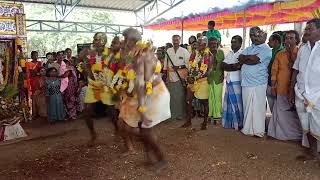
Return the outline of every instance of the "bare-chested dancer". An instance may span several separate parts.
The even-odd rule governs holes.
[[[88,78],[88,87],[85,98],[86,107],[85,108],[85,117],[86,123],[90,131],[91,137],[90,145],[94,142],[96,138],[96,132],[94,128],[93,115],[93,104],[100,101],[105,105],[114,106],[116,103],[114,96],[110,89],[108,87],[108,80],[112,79],[112,77],[113,73],[108,72],[112,70],[110,66],[114,67],[116,62],[112,60],[113,56],[111,51],[107,48],[105,46],[107,42],[107,37],[105,33],[96,33],[93,39],[93,43],[90,49],[86,49],[81,52],[79,58],[84,62],[85,68],[85,72]]]
[[[160,75],[161,65],[157,59],[152,49],[151,45],[141,43],[141,35],[137,30],[131,28],[124,30],[123,35],[125,39],[124,44],[125,45],[123,53],[121,57],[125,60],[127,69],[133,68],[136,75],[134,80],[135,84],[134,90],[130,92],[129,88],[124,98],[120,104],[120,112],[118,124],[119,128],[128,148],[129,153],[134,151],[131,136],[137,136],[141,137],[145,147],[146,155],[148,161],[151,162],[150,156],[152,152],[156,159],[156,163],[154,165],[155,168],[164,167],[166,163],[164,156],[152,133],[152,127],[171,117],[170,108],[170,95]]]

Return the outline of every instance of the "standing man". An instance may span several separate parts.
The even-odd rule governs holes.
[[[295,101],[296,108],[300,119],[303,131],[302,144],[305,148],[310,148],[314,156],[319,156],[320,148],[319,144],[320,136],[320,83],[319,79],[320,75],[320,20],[319,18],[313,19],[307,22],[304,37],[308,42],[302,46],[299,50],[296,60],[293,67],[296,71],[293,73],[292,86],[297,82],[295,86],[295,92],[296,96]],[[298,73],[295,77],[295,75],[298,71]]]
[[[243,126],[243,112],[241,84],[241,65],[238,60],[239,55],[242,53],[241,47],[242,45],[242,37],[237,35],[237,36],[232,37],[231,43],[231,47],[232,51],[229,52],[226,57],[222,64],[223,70],[227,72],[226,77],[226,87],[224,99],[223,110],[222,126],[225,128],[233,128],[237,130],[241,129]]]
[[[272,47],[272,57],[268,67],[268,79],[267,94],[267,98],[269,106],[271,112],[273,112],[274,100],[275,102],[276,97],[272,95],[271,88],[271,71],[273,63],[278,52],[282,51],[284,48],[282,45],[282,39],[280,35],[276,33],[275,33],[270,36],[268,44],[271,49]]]
[[[175,35],[172,37],[173,47],[167,50],[167,56],[164,63],[164,69],[167,75],[166,79],[168,88],[171,96],[170,107],[171,107],[172,119],[184,119],[186,114],[186,91],[184,86],[185,80],[188,74],[188,70],[187,69],[190,56],[189,52],[184,48],[180,47],[180,42],[181,38],[179,35]]]
[[[105,33],[99,32],[94,35],[92,47],[89,49],[85,49],[80,53],[79,58],[84,62],[85,70],[85,74],[87,75],[88,83],[88,87],[86,93],[84,102],[86,103],[85,114],[85,119],[88,127],[90,131],[91,139],[90,143],[94,142],[96,138],[96,132],[94,128],[93,116],[93,112],[94,104],[98,102],[101,102],[106,105],[115,105],[116,102],[114,101],[112,92],[107,86],[107,78],[108,74],[105,71],[110,68],[107,62],[108,57],[109,53],[108,48],[105,47],[107,41],[107,37]]]
[[[300,42],[299,32],[292,30],[286,32],[285,39],[285,47],[287,48],[279,52],[278,52],[276,56],[272,66],[271,81],[271,91],[272,95],[276,98],[274,102],[272,118],[271,119],[268,126],[268,136],[281,140],[301,140],[302,135],[302,131],[301,124],[298,117],[296,110],[289,104],[288,97],[290,87],[291,73],[292,68],[293,64],[296,59],[298,50],[298,45]]]
[[[221,41],[221,35],[219,31],[215,29],[215,21],[209,21],[208,24],[208,31],[207,31],[205,36],[209,39],[213,37],[214,38],[216,38],[219,42],[220,45]]]
[[[268,79],[268,66],[270,62],[272,56],[272,52],[268,45],[265,43],[267,34],[258,27],[254,27],[250,29],[250,38],[252,42],[252,45],[244,50],[239,57],[239,61],[242,65],[241,72],[241,78],[242,94],[244,115],[244,119],[242,133],[252,136],[263,137],[265,132],[266,103],[266,94]]]
[[[212,118],[213,118],[213,123],[216,125],[217,121],[221,120],[222,112],[222,96],[223,90],[224,72],[222,68],[222,63],[224,59],[224,52],[220,49],[219,48],[219,42],[216,38],[212,37],[210,38],[209,39],[208,46],[211,53],[209,65],[208,79],[209,87],[209,96],[208,100],[209,106],[209,111],[208,116]]]
[[[210,55],[210,51],[207,47],[207,39],[204,37],[198,40],[199,46],[198,50],[195,51],[191,54],[189,62],[189,75],[187,79],[188,86],[187,87],[187,122],[181,127],[187,127],[191,126],[192,112],[192,100],[195,98],[200,101],[204,108],[204,120],[200,129],[204,130],[207,128],[208,108],[208,103],[209,89],[207,77],[208,73],[208,68]]]

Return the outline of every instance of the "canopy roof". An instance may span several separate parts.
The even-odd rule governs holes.
[[[77,8],[78,7],[95,8],[104,9],[116,10],[125,11],[137,11],[141,8],[145,6],[149,3],[153,1],[154,0],[82,0],[77,4]],[[55,4],[62,0],[16,0],[16,2],[34,3],[45,4]],[[67,1],[69,5],[72,5],[73,3],[72,0],[69,0],[69,2]],[[77,1],[78,0],[73,0],[73,1]]]
[[[208,21],[213,20],[216,22],[216,29],[238,28],[264,25],[288,23],[305,21],[313,18],[316,11],[320,12],[319,11],[320,4],[320,0],[297,0],[293,1],[287,2],[282,2],[264,3],[251,6],[242,10],[241,8],[226,9],[221,11],[208,13],[203,15],[199,15],[188,17],[178,18],[159,23],[143,26],[147,29],[158,30],[181,30],[181,29],[193,31],[199,31],[206,30]]]

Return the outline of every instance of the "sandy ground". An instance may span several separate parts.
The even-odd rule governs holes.
[[[180,129],[181,121],[166,122],[156,127],[154,131],[167,156],[169,164],[167,168],[159,172],[152,171],[143,165],[144,160],[143,149],[138,139],[136,144],[139,154],[125,158],[118,157],[125,149],[122,140],[114,135],[113,126],[106,120],[96,120],[96,126],[100,136],[97,142],[93,147],[89,147],[85,144],[89,138],[85,124],[81,119],[75,122],[59,125],[47,126],[35,129],[28,129],[35,131],[39,134],[45,134],[51,131],[56,132],[52,135],[35,138],[13,144],[0,145],[0,179],[69,179],[75,180],[86,179],[177,179],[283,179],[320,179],[319,164],[315,161],[299,161],[294,158],[301,153],[300,143],[278,141],[273,139],[247,137],[236,131],[211,125],[206,131],[200,131],[200,120],[194,120],[195,124],[193,129]]]

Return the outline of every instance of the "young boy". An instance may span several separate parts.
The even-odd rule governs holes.
[[[219,42],[220,45],[221,41],[221,35],[219,31],[215,29],[215,21],[209,21],[208,24],[208,32],[207,30],[206,35],[207,39],[209,39],[213,37],[217,39]]]

